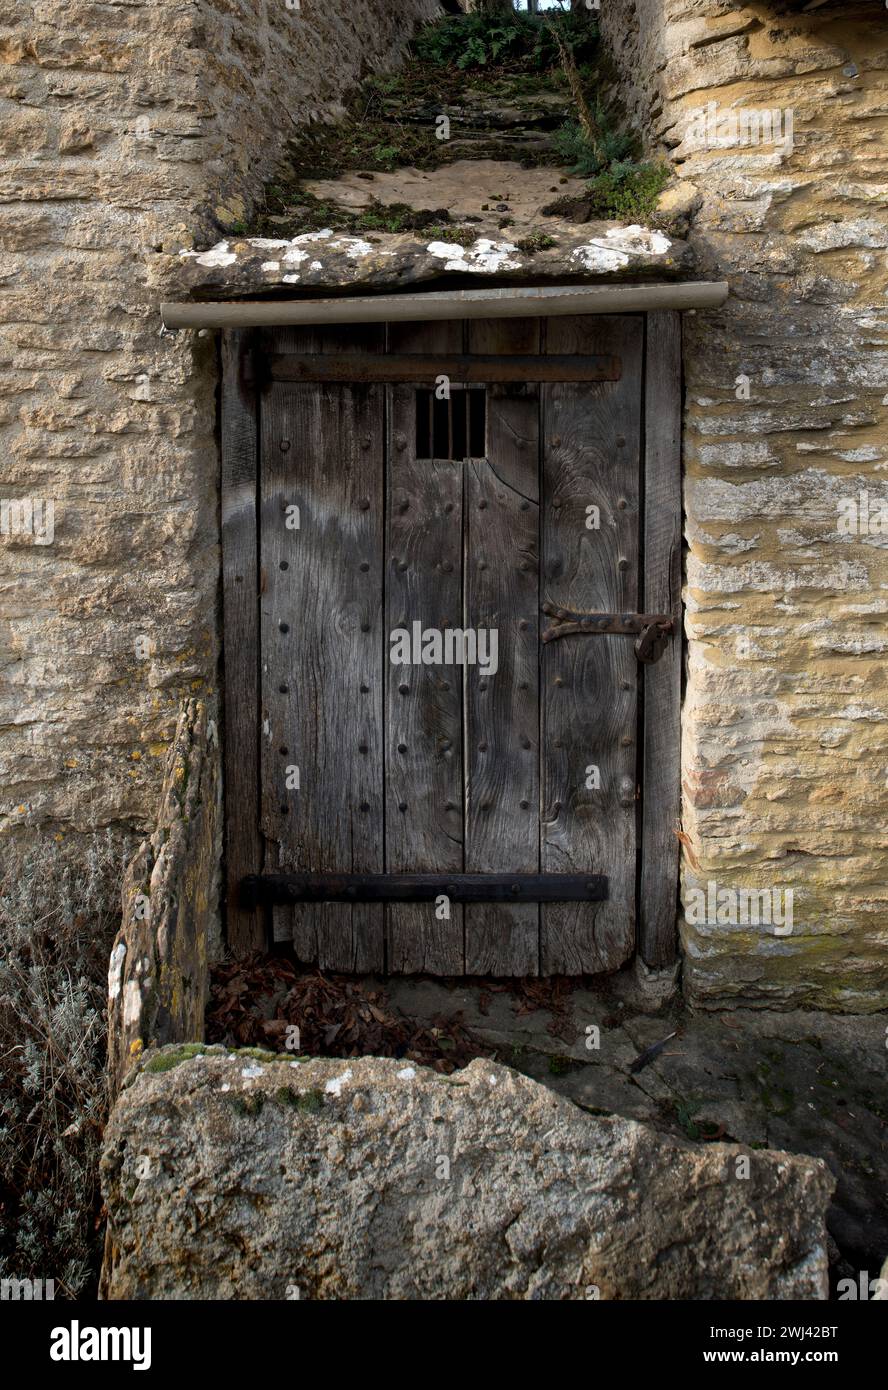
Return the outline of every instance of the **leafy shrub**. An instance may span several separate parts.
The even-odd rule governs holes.
[[[560,55],[550,26],[556,23],[559,32],[578,60],[585,60],[595,51],[598,35],[597,25],[591,15],[571,12],[545,19],[518,12],[506,13],[475,12],[464,16],[446,18],[422,30],[413,44],[417,59],[435,66],[455,66],[463,70],[519,62],[532,69],[541,71],[559,65]]]
[[[0,1278],[54,1279],[56,1296],[72,1298],[94,1290],[100,1259],[98,1160],[107,1104],[105,1077],[107,968],[110,946],[119,923],[119,891],[128,845],[115,840],[96,836],[76,868],[64,862],[54,841],[23,852],[14,844],[4,845],[0,886]]]
[[[566,122],[555,134],[554,139],[557,150],[564,163],[568,165],[573,173],[586,177],[597,175],[615,162],[624,161],[632,154],[635,144],[633,137],[615,132],[608,127],[605,113],[600,106],[595,106],[595,120],[600,132],[600,142],[598,150],[593,147],[579,122]]]
[[[667,165],[651,162],[636,163],[629,161],[616,161],[590,181],[586,190],[591,197],[593,216],[627,221],[646,220],[653,213],[657,199],[672,175]]]

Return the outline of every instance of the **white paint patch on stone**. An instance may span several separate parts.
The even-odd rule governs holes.
[[[510,242],[498,243],[488,238],[478,238],[470,248],[465,249],[458,244],[442,242],[431,242],[427,248],[429,254],[445,261],[444,270],[491,274],[506,269],[521,269],[521,262],[510,258],[519,248]]]
[[[371,254],[373,250],[372,244],[359,238],[340,238],[331,243],[331,250],[344,250],[348,259],[356,260]]]
[[[253,1079],[263,1075],[264,1068],[256,1063],[252,1065],[241,1069],[241,1076],[246,1079]]]
[[[348,1069],[338,1077],[328,1080],[325,1086],[325,1093],[336,1096],[340,1096],[345,1082],[351,1079],[353,1074],[351,1069]]]
[[[398,1079],[409,1080],[414,1078],[416,1074],[415,1069],[411,1067],[406,1067],[397,1072]]]
[[[629,263],[629,256],[623,252],[613,249],[604,248],[596,242],[591,242],[574,249],[571,254],[571,260],[579,263],[584,270],[599,273],[619,270],[625,268]]]
[[[649,230],[634,224],[626,227],[609,229],[602,237],[592,239],[572,252],[571,258],[580,263],[585,270],[596,272],[604,272],[622,269],[628,265],[631,257],[637,255],[663,256],[671,249],[671,240],[661,232]]]
[[[289,284],[294,284],[300,282],[301,276],[298,274],[292,273],[294,274],[287,274],[282,277],[282,283]]]
[[[463,262],[464,250],[460,244],[436,241],[429,244],[427,250],[429,254],[439,259]]]
[[[267,261],[262,264],[261,268],[263,272],[278,272],[280,269],[280,261]]]
[[[217,268],[229,266],[237,260],[236,254],[229,251],[229,244],[227,240],[217,244],[205,252],[196,252],[188,250],[179,251],[181,257],[195,259],[198,265],[208,268]]]
[[[121,941],[115,947],[110,958],[108,978],[108,994],[109,1000],[114,1000],[119,996],[121,988],[123,963],[126,955],[126,945]]]
[[[665,255],[670,249],[672,244],[669,238],[661,232],[643,228],[639,225],[635,224],[622,228],[611,228],[605,235],[605,240],[609,244],[627,252],[636,254]]]

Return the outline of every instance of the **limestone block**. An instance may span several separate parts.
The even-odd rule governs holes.
[[[114,1299],[554,1300],[825,1299],[828,1293],[825,1211],[835,1180],[821,1160],[719,1143],[696,1145],[664,1136],[635,1121],[591,1116],[534,1080],[483,1058],[450,1076],[390,1059],[301,1059],[246,1050],[180,1048],[151,1054],[123,1090],[106,1129],[102,1174],[109,1221],[103,1296]]]

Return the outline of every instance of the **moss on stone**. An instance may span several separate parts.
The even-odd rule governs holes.
[[[241,1116],[255,1117],[261,1114],[267,1099],[265,1093],[260,1091],[230,1094],[226,1097],[233,1110]]]
[[[204,1055],[207,1051],[206,1044],[196,1044],[185,1044],[172,1049],[167,1049],[151,1057],[144,1065],[143,1070],[152,1074],[169,1072],[180,1064],[198,1055]]]
[[[280,1086],[274,1093],[275,1099],[283,1106],[294,1109],[303,1113],[318,1113],[323,1107],[323,1093],[317,1089],[301,1092],[286,1086]]]

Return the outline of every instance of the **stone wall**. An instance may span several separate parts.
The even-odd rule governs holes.
[[[690,237],[704,276],[729,279],[734,293],[723,312],[685,317],[689,676],[685,713],[685,905],[698,887],[793,889],[793,931],[779,935],[773,924],[684,923],[685,978],[690,997],[866,1009],[888,1004],[885,849],[886,802],[885,539],[876,529],[885,463],[886,325],[888,18],[881,0],[830,1],[813,10],[757,0],[604,0],[600,12],[625,108],[652,148],[666,152],[699,201]],[[215,345],[209,336],[161,335],[157,304],[180,293],[180,248],[233,233],[299,124],[335,116],[346,89],[374,64],[392,68],[413,21],[437,12],[436,0],[304,0],[289,10],[285,0],[148,0],[106,10],[32,3],[0,29],[0,277],[0,501],[54,502],[54,514],[0,511],[3,688],[0,692],[0,832],[72,834],[95,824],[149,829],[181,699],[212,692],[218,669],[218,460]],[[793,142],[782,147],[719,145],[718,117],[733,107],[793,113]],[[871,511],[861,534],[839,533],[840,506],[865,494]]]
[[[799,5],[700,0],[605,0],[601,14],[626,110],[653,150],[667,151],[679,176],[697,189],[698,207],[689,238],[706,276],[728,279],[733,292],[724,310],[685,318],[688,686],[684,714],[685,915],[699,915],[695,889],[773,888],[781,895],[772,924],[733,923],[731,900],[683,927],[685,985],[692,1001],[805,1002],[855,1011],[888,1005],[888,885],[885,826],[888,813],[886,535],[878,527],[877,502],[886,496],[888,224],[888,13],[881,1],[830,3],[805,13]],[[732,109],[782,112],[781,142],[754,144],[755,124],[734,131],[729,114]],[[775,930],[787,888],[794,891],[792,931]],[[859,534],[841,534],[839,518],[852,516],[857,502]],[[869,502],[869,518],[861,516],[860,494]]]
[[[218,468],[215,343],[209,336],[161,335],[158,304],[177,293],[166,271],[195,234],[216,236],[240,217],[282,155],[287,137],[303,122],[335,117],[348,88],[376,64],[392,68],[416,20],[437,13],[437,0],[305,0],[289,9],[285,0],[139,0],[111,8],[33,3],[6,14],[0,30],[0,274],[5,292],[0,310],[0,499],[36,502],[36,518],[2,509],[0,643],[4,678],[0,699],[0,832],[51,832],[66,839],[93,824],[149,828],[182,697],[214,687],[218,661]]]

